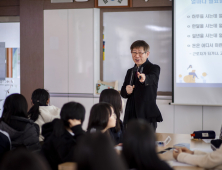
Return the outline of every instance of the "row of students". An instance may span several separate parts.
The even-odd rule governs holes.
[[[82,136],[77,143],[73,151],[70,147],[70,152],[74,152],[75,161],[77,164],[77,169],[80,170],[125,170],[129,169],[140,170],[146,170],[150,169],[155,170],[160,170],[164,169],[169,170],[173,170],[165,162],[161,161],[157,155],[155,148],[155,137],[153,128],[149,124],[143,120],[134,120],[128,124],[128,128],[127,128],[123,142],[123,147],[122,154],[118,155],[114,148],[114,144],[108,135],[108,134],[98,131],[94,133],[87,133]],[[10,153],[4,158],[3,162],[0,167],[3,170],[14,170],[18,168],[25,170],[33,170],[37,169],[50,170],[50,168],[43,158],[36,154],[23,150],[19,149]]]
[[[60,114],[51,114],[50,110],[59,110],[58,108],[52,109],[48,109],[49,95],[47,91],[40,95],[39,91],[44,91],[44,89],[37,89],[37,93],[33,92],[32,99],[33,106],[27,114],[27,103],[24,97],[19,94],[12,94],[6,98],[3,108],[3,114],[0,120],[0,130],[8,132],[13,149],[19,146],[22,146],[31,150],[35,150],[41,148],[38,142],[39,132],[39,128],[33,121],[37,122],[42,119],[44,123],[39,124],[42,129],[42,138],[45,137],[42,151],[53,170],[58,168],[58,164],[69,161],[81,161],[86,162],[83,160],[79,160],[80,153],[77,148],[81,136],[91,147],[91,140],[85,139],[88,134],[86,136],[80,125],[84,122],[85,113],[85,109],[80,103],[72,102],[65,104],[62,108]],[[120,118],[119,120],[121,109],[121,99],[118,92],[111,89],[102,91],[100,98],[100,103],[93,106],[90,112],[90,115],[88,127],[88,132],[99,132],[104,134],[111,141],[113,140],[115,144],[122,143],[123,141],[123,148],[122,155],[126,162],[128,168],[140,170],[145,169],[171,169],[168,165],[160,160],[156,154],[154,133],[147,123],[142,121],[137,121],[133,123],[129,123],[124,138],[123,137],[124,130]],[[221,161],[221,148],[211,154],[193,155],[200,152],[192,152],[183,148],[178,150],[180,152],[174,152],[175,159],[184,162],[205,167],[209,167],[209,164],[203,164],[201,160],[205,162],[210,162],[210,167],[218,166],[220,169]],[[50,117],[48,120],[43,117],[42,111],[45,106],[50,113],[46,116]],[[41,96],[46,96],[43,103]],[[62,117],[59,119],[52,120],[56,117]]]

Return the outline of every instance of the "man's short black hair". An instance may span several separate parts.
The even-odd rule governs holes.
[[[145,52],[149,51],[150,50],[150,46],[143,40],[138,40],[134,42],[133,43],[130,48],[131,50],[131,52],[134,48],[138,48],[143,47]]]

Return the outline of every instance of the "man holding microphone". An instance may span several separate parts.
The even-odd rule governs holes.
[[[126,126],[129,120],[134,119],[146,119],[153,127],[155,131],[157,127],[157,122],[163,121],[162,116],[156,104],[157,90],[160,71],[160,66],[151,63],[148,59],[150,53],[149,50],[149,46],[146,42],[142,40],[138,40],[133,43],[130,48],[131,50],[132,58],[135,64],[134,67],[128,70],[121,90],[121,96],[128,99],[126,104],[124,120],[124,125]]]

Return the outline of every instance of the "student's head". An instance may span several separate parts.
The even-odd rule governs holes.
[[[1,163],[0,169],[3,170],[50,170],[50,169],[47,163],[41,156],[24,149],[18,149],[8,153],[4,158]]]
[[[69,121],[70,119],[73,120],[75,119],[81,121],[81,125],[83,123],[85,116],[85,109],[83,105],[79,103],[75,102],[69,102],[65,104],[64,104],[61,110],[60,115],[61,119],[59,119],[59,120],[55,126],[55,134],[58,136],[62,135],[65,129],[70,128],[70,124]]]
[[[112,105],[117,118],[116,125],[116,127],[117,133],[120,129],[120,114],[122,110],[122,102],[119,92],[113,89],[106,89],[102,91],[100,95],[99,101],[100,103],[102,102],[106,102]]]
[[[116,126],[116,115],[115,115],[113,107],[108,103],[106,103],[102,102],[102,103],[95,104],[91,109],[90,114],[88,125],[88,126],[87,130],[89,131],[93,129],[97,130],[95,131],[100,131],[104,132],[108,129]]]
[[[100,133],[89,133],[87,134],[81,138],[76,147],[75,154],[77,165],[77,169],[80,170],[124,170],[126,169],[121,157],[119,157],[114,149],[113,144],[108,136],[104,134]]]
[[[75,102],[69,102],[65,104],[64,104],[61,110],[60,114],[61,120],[65,123],[63,124],[67,127],[69,127],[69,123],[68,121],[69,119],[73,119],[80,120],[82,125],[85,118],[85,109],[83,105],[79,103]]]
[[[21,117],[28,118],[27,110],[28,108],[27,102],[24,96],[20,94],[11,94],[6,98],[3,106],[3,110],[1,120],[7,123],[10,123],[10,120],[11,116],[16,116]]]
[[[47,106],[49,102],[50,95],[49,95],[48,91],[44,90],[46,89],[42,89],[38,88],[40,89],[36,89],[32,94],[31,100],[33,105],[29,111],[28,113],[31,120],[36,121],[38,118],[40,113],[39,110],[39,106]]]
[[[149,53],[150,48],[148,44],[144,41],[142,40],[138,40],[134,42],[133,43],[130,48],[132,56],[132,58],[134,62],[137,66],[139,66],[146,62],[146,61],[149,56],[150,52]]]
[[[124,157],[129,169],[133,169],[134,168],[138,170],[153,169],[158,169],[158,165],[160,161],[157,155],[156,150],[155,134],[153,128],[144,120],[133,120],[127,124],[127,127],[123,141],[123,148],[122,153]]]

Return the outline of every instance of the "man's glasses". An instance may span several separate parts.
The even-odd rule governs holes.
[[[137,52],[139,53],[135,52],[132,52],[133,55],[135,55],[139,54],[141,56],[145,53],[147,52]]]

